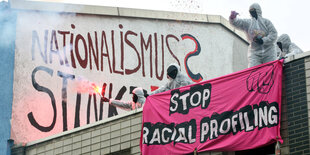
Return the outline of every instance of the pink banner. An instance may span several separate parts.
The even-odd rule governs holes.
[[[142,154],[185,154],[194,152],[196,148],[197,152],[212,151],[231,151],[244,150],[256,148],[271,144],[277,141],[283,141],[280,135],[281,103],[282,83],[282,69],[283,61],[278,60],[250,68],[231,74],[217,78],[157,94],[148,97],[144,106],[143,113],[143,124],[141,134],[140,147]]]

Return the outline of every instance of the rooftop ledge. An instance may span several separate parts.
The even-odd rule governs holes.
[[[98,15],[103,15],[125,17],[144,18],[151,19],[174,20],[179,21],[211,23],[212,24],[219,24],[231,31],[242,39],[247,43],[247,39],[245,33],[239,30],[238,30],[231,26],[228,20],[219,15],[212,15],[192,13],[175,12],[150,10],[138,9],[126,8],[114,7],[100,6],[90,5],[72,4],[52,2],[35,1],[25,0],[10,0],[10,4],[13,9],[22,10],[46,11],[54,12],[69,13],[91,14]]]
[[[284,63],[286,63],[299,59],[307,57],[310,57],[310,51],[306,51],[308,52],[305,52],[298,54],[290,56],[285,59]]]

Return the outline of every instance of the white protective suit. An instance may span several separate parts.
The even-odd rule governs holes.
[[[135,88],[132,92],[134,95],[135,93],[138,98],[136,103],[133,101],[124,101],[120,100],[110,99],[109,104],[110,104],[118,108],[120,108],[128,111],[137,109],[142,107],[145,102],[145,98],[143,90],[141,87],[136,87],[138,88]]]
[[[295,44],[291,42],[290,38],[287,34],[283,34],[278,38],[277,42],[280,42],[282,45],[282,52],[280,48],[277,49],[283,54],[278,55],[280,56],[278,57],[284,57],[282,56],[286,57],[297,54],[302,53],[304,52]]]
[[[195,83],[189,78],[189,77],[181,73],[180,66],[176,64],[170,64],[168,67],[168,68],[173,65],[174,66],[178,69],[177,75],[176,75],[175,79],[169,79],[169,80],[165,85],[150,93],[150,95],[156,94],[159,93],[173,89],[181,87]]]
[[[277,37],[277,32],[271,21],[262,17],[262,11],[260,6],[256,3],[255,3],[250,6],[250,9],[255,9],[257,14],[257,19],[253,17],[250,19],[239,19],[235,18],[233,19],[229,19],[230,23],[235,27],[242,30],[242,31],[246,32],[248,40],[250,44],[248,51],[248,59],[249,63],[248,66],[251,67],[268,62],[275,60],[276,60],[277,57],[276,52],[276,48],[275,44]],[[258,36],[262,37],[263,43],[262,45],[258,44],[252,40],[257,36]]]

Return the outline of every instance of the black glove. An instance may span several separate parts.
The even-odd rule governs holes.
[[[280,56],[278,60],[285,59],[288,57],[286,56],[282,56],[281,58]]]
[[[253,41],[260,45],[264,44],[263,43],[262,37],[256,36],[255,36],[253,40],[255,40]]]
[[[150,95],[147,93],[144,94],[145,98],[146,98]]]

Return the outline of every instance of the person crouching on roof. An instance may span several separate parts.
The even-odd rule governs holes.
[[[151,95],[159,93],[173,89],[181,87],[188,85],[193,84],[193,81],[187,76],[181,73],[180,66],[176,64],[170,64],[167,69],[167,77],[169,81],[163,86],[152,92],[148,95]]]
[[[104,98],[104,101],[107,102],[112,105],[118,108],[120,108],[124,110],[130,111],[131,110],[135,110],[142,107],[145,102],[145,98],[143,90],[141,87],[136,87],[138,88],[133,89],[132,94],[132,101],[125,101],[121,100],[111,99]]]
[[[279,52],[278,56],[279,58],[284,57],[292,56],[293,55],[303,53],[303,49],[302,51],[295,43],[291,42],[291,41],[290,37],[286,34],[282,34],[282,35],[278,37],[277,43],[278,47],[278,54]]]

